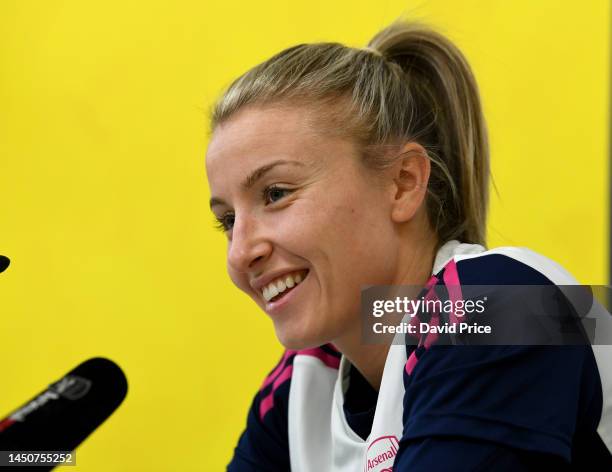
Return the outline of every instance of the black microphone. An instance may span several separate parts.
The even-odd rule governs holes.
[[[121,369],[113,362],[104,358],[92,358],[82,363],[27,403],[0,421],[0,451],[72,451],[104,421],[108,418],[121,403],[127,394],[127,380]],[[38,466],[37,471],[46,470]]]
[[[7,269],[10,264],[10,260],[8,257],[1,255],[0,256],[0,273]]]

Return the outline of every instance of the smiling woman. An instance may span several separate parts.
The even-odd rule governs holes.
[[[404,264],[396,256],[401,241],[394,235],[392,220],[381,210],[386,206],[390,209],[395,204],[400,213],[408,210],[394,202],[395,190],[372,184],[371,172],[363,169],[353,142],[345,137],[325,136],[314,129],[305,107],[278,107],[245,109],[215,130],[207,155],[208,176],[213,194],[211,205],[228,235],[228,271],[234,283],[253,298],[273,319],[278,337],[285,346],[296,349],[322,344],[334,339],[341,344],[357,345],[361,336],[354,315],[359,312],[359,290],[366,279],[374,284],[401,283],[400,277],[410,277],[409,283],[424,283],[428,277],[431,254],[407,254],[412,260],[424,258],[423,263]],[[402,229],[409,238],[419,237],[433,248],[435,237],[427,228],[425,214],[414,215]],[[409,203],[415,214],[426,187],[406,178],[404,200],[410,195],[420,194]],[[413,160],[406,163],[404,173],[413,172],[416,179],[424,184],[429,163],[423,155],[416,166]],[[292,291],[283,290],[287,276],[300,271],[304,278]],[[276,290],[286,294],[278,300],[266,300],[263,288],[268,287],[268,295]],[[380,264],[372,265],[371,254],[377,254]]]
[[[583,466],[588,459],[611,460],[610,399],[601,390],[610,380],[602,369],[603,357],[589,346],[560,346],[471,346],[363,344],[360,317],[361,288],[365,285],[411,285],[430,290],[445,284],[570,284],[576,281],[557,264],[523,247],[485,250],[489,173],[487,134],[475,80],[463,55],[448,39],[420,24],[397,22],[378,33],[364,50],[333,43],[302,44],[282,51],[237,79],[215,105],[211,119],[212,134],[206,157],[212,211],[228,241],[227,270],[234,284],[253,299],[272,320],[279,340],[288,350],[257,393],[229,469],[317,471],[338,470],[527,470],[542,464]]]

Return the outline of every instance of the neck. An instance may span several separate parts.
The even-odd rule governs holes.
[[[390,348],[390,341],[383,344],[362,344],[361,322],[357,322],[354,329],[333,341],[335,346],[360,372],[375,389],[379,391],[387,355]],[[399,252],[397,271],[395,276],[389,285],[413,285],[424,286],[431,275],[435,256],[435,251],[437,242],[435,238],[428,237],[418,241],[422,244],[405,245]]]

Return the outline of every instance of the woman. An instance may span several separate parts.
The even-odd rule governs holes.
[[[416,285],[428,290],[451,281],[473,284],[570,284],[576,281],[556,263],[522,247],[484,250],[489,178],[487,133],[474,77],[463,55],[448,39],[419,24],[396,22],[378,33],[364,50],[333,43],[303,44],[282,51],[238,78],[215,105],[211,122],[212,135],[207,154],[207,173],[212,194],[211,209],[228,239],[227,268],[232,281],[272,318],[277,335],[287,351],[257,392],[229,470],[359,471],[482,470],[527,470],[545,465],[581,467],[590,460],[609,460],[612,440],[609,400],[603,393],[596,358],[590,346],[449,346],[428,342],[415,345],[364,344],[361,337],[360,292],[363,285]]]

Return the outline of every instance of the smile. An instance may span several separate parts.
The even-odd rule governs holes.
[[[284,275],[274,280],[264,287],[262,291],[263,298],[267,302],[276,302],[298,285],[304,280],[309,270],[301,270],[288,274]]]

